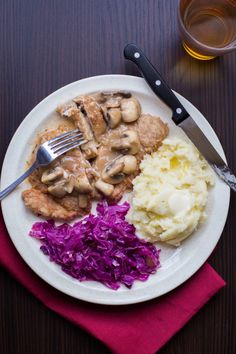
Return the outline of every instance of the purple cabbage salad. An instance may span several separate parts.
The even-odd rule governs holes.
[[[50,261],[57,263],[65,273],[81,281],[89,280],[98,281],[110,288],[116,291],[123,283],[126,287],[131,288],[135,280],[144,281],[160,267],[159,256],[160,251],[155,246],[148,242],[138,238],[135,234],[135,227],[125,220],[125,216],[129,209],[129,203],[126,202],[121,205],[108,205],[105,200],[97,205],[97,215],[90,214],[86,217],[72,226],[66,223],[56,226],[53,220],[42,222],[37,222],[33,225],[29,235],[34,238],[39,239],[42,244],[40,248],[44,254],[49,256]]]

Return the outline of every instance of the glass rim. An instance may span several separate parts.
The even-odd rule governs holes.
[[[178,12],[177,17],[178,15],[178,21],[179,25],[187,38],[195,43],[199,48],[204,50],[205,51],[211,53],[209,54],[224,53],[229,52],[236,48],[236,39],[233,40],[230,44],[226,46],[221,48],[213,47],[206,45],[199,41],[188,32],[184,24],[180,11],[180,4],[182,1],[183,0],[179,0],[178,3]]]

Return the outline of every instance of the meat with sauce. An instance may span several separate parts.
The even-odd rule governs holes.
[[[89,141],[81,146],[81,149],[84,153],[87,160],[91,159],[97,156],[97,145],[94,138],[93,132],[90,125],[88,120],[87,120],[86,116],[82,110],[78,108],[75,102],[70,103],[72,104],[68,104],[61,106],[58,107],[57,112],[63,117],[70,118],[78,128],[83,135],[84,139],[88,140]]]
[[[159,117],[155,117],[148,114],[141,114],[141,106],[137,99],[129,93],[119,91],[111,93],[101,93],[93,95],[86,95],[77,97],[70,103],[58,107],[57,112],[66,119],[68,125],[60,125],[56,130],[46,131],[38,138],[36,147],[43,142],[67,131],[78,127],[88,142],[79,148],[72,150],[61,156],[49,166],[37,169],[29,178],[32,188],[23,192],[22,196],[26,206],[35,213],[44,217],[63,220],[71,220],[76,217],[82,216],[90,212],[92,199],[98,200],[105,197],[110,202],[118,202],[126,191],[132,190],[132,179],[139,174],[139,165],[145,153],[150,153],[158,149],[162,141],[168,135],[168,127]]]
[[[81,112],[86,116],[92,131],[97,142],[99,142],[101,138],[102,134],[106,133],[107,127],[107,126],[103,116],[102,110],[101,108],[92,96],[81,96],[74,99],[74,100],[80,108]]]

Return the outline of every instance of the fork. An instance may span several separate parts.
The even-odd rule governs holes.
[[[12,191],[23,181],[36,169],[41,166],[45,166],[49,164],[57,158],[63,154],[74,148],[76,148],[83,144],[87,142],[87,140],[84,140],[82,133],[77,129],[63,134],[51,139],[40,145],[37,151],[35,161],[27,171],[14,182],[1,192],[0,193],[0,201],[4,198]]]

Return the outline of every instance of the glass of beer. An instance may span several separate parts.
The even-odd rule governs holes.
[[[202,60],[209,60],[229,52],[236,49],[236,0],[179,0],[178,21],[180,33],[184,49],[194,58]]]

